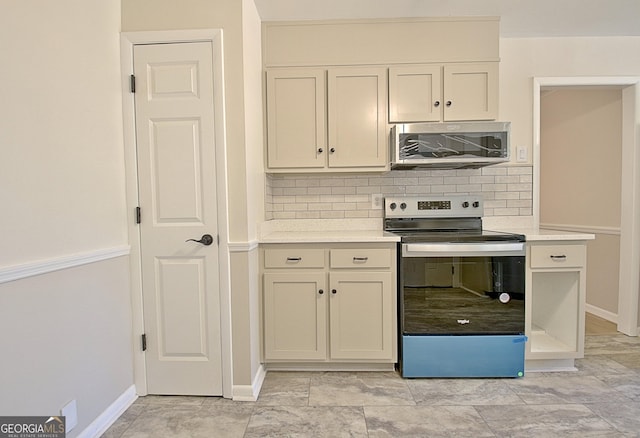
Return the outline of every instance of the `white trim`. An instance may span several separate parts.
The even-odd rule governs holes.
[[[256,401],[258,397],[263,383],[266,376],[266,371],[262,364],[260,365],[253,380],[253,385],[233,385],[233,401],[246,401],[251,402]]]
[[[137,398],[135,386],[132,385],[122,394],[85,429],[76,436],[79,438],[97,438],[104,434],[110,426],[114,424],[119,417],[135,402]]]
[[[590,304],[585,304],[585,311],[606,320],[613,323],[618,324],[618,316],[614,313]]]
[[[595,234],[618,235],[618,237],[621,233],[621,229],[618,227],[585,226],[581,225],[571,224],[560,224],[540,223],[539,228],[544,229],[578,232]]]
[[[621,193],[622,203],[620,231],[620,262],[618,304],[618,331],[631,336],[637,336],[639,332],[638,324],[640,283],[637,272],[640,261],[640,137],[639,133],[640,121],[640,77],[624,77],[533,77],[533,204],[534,226],[539,226],[540,214],[540,92],[542,87],[599,86],[618,86],[622,88],[622,148]]]
[[[215,132],[218,215],[218,231],[220,236],[219,255],[220,310],[223,396],[229,398],[233,395],[232,383],[233,379],[231,333],[231,321],[230,258],[228,242],[229,231],[228,226],[228,198],[225,106],[223,33],[222,29],[195,29],[189,30],[129,32],[121,33],[121,56],[125,163],[127,186],[127,206],[131,212],[138,204],[137,163],[135,148],[135,109],[133,96],[129,90],[129,77],[133,70],[133,47],[138,44],[173,43],[196,41],[204,41],[211,42],[213,47]],[[144,330],[140,251],[140,239],[138,227],[131,214],[128,228],[131,245],[131,278],[133,333],[132,342],[134,354],[134,381],[139,395],[147,395],[145,355],[139,348],[139,339]]]
[[[259,241],[254,240],[247,242],[228,242],[229,253],[234,253],[251,252],[259,247]]]
[[[88,264],[123,256],[130,255],[130,247],[126,245],[116,247],[101,249],[83,253],[79,253],[70,255],[31,262],[0,268],[0,284],[21,279]]]

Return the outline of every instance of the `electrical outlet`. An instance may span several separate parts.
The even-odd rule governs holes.
[[[372,194],[371,197],[371,208],[375,210],[384,208],[383,207],[383,199],[382,194]]]
[[[76,400],[72,400],[68,403],[62,407],[61,412],[60,410],[61,415],[65,417],[66,431],[67,433],[77,426],[78,422],[77,405]]]
[[[517,153],[516,160],[518,162],[527,162],[528,160],[528,150],[527,146],[518,146],[516,149],[516,155]]]

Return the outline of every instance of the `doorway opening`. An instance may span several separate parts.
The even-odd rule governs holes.
[[[631,336],[638,336],[639,290],[638,268],[640,260],[640,189],[640,144],[636,134],[638,124],[640,95],[639,78],[534,78],[534,222],[542,228],[593,233],[597,240],[590,242],[588,251],[587,310],[597,316],[616,323],[618,331]]]

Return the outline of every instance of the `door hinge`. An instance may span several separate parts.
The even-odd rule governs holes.
[[[135,93],[136,92],[135,81],[135,75],[131,74],[133,75],[130,75],[130,89],[131,93]]]
[[[141,335],[142,351],[146,351],[147,347],[146,334],[143,334]]]
[[[135,214],[136,224],[140,224],[141,222],[141,209],[138,205],[135,210]]]

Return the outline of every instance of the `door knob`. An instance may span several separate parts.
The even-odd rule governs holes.
[[[193,241],[202,244],[206,246],[208,246],[212,244],[214,239],[213,238],[210,234],[205,234],[199,239],[201,240],[191,239],[187,239],[185,242]]]

